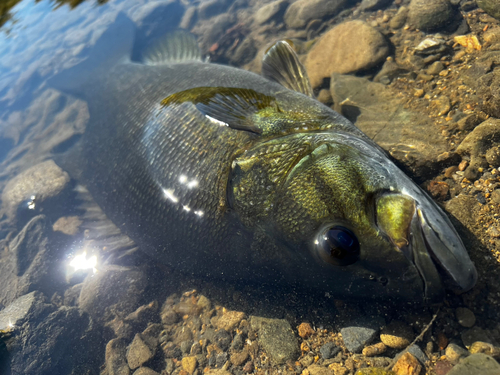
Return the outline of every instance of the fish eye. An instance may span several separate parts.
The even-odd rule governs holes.
[[[335,226],[326,230],[319,238],[318,243],[320,257],[326,262],[338,266],[344,266],[355,263],[358,259],[360,250],[360,245],[358,239],[352,231],[342,226]]]

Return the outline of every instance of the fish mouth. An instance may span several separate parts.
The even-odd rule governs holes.
[[[468,291],[477,283],[477,272],[460,238],[446,216],[432,209],[427,217],[417,204],[410,226],[409,245],[401,249],[417,269],[424,283],[424,289],[425,299],[431,302],[441,302],[444,296],[444,288],[460,293]]]

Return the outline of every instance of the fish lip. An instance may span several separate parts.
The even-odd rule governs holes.
[[[460,293],[466,292],[476,285],[477,277],[477,272],[460,238],[447,218],[443,221],[424,214],[423,210],[417,205],[411,224],[411,238],[410,245],[413,261],[424,282],[426,299],[434,300],[438,295],[442,295],[444,286]]]

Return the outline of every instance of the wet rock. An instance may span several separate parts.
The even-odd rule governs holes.
[[[486,164],[484,156],[488,149],[494,146],[495,144],[500,142],[500,120],[496,119],[490,118],[475,127],[473,131],[467,135],[457,149],[457,153],[461,155],[470,155],[471,159],[469,168],[471,167],[478,168]]]
[[[305,66],[312,86],[316,87],[320,85],[324,79],[330,77],[332,73],[340,73],[344,74],[358,71],[368,69],[380,63],[385,59],[389,52],[389,48],[387,42],[380,32],[373,28],[363,21],[356,20],[343,23],[335,27],[323,35],[317,43],[311,49],[305,61]]]
[[[250,319],[250,323],[253,330],[258,331],[258,341],[260,346],[266,351],[274,365],[279,365],[291,360],[295,360],[299,350],[298,343],[290,325],[286,320],[280,319],[270,319],[253,316]]]
[[[387,346],[383,343],[381,342],[376,344],[365,347],[362,351],[363,356],[372,357],[382,354],[387,350]]]
[[[391,0],[363,0],[360,5],[359,8],[361,10],[376,10],[382,8],[391,2]]]
[[[399,29],[403,27],[406,21],[408,13],[408,8],[405,6],[401,6],[395,16],[390,20],[389,25],[392,29]]]
[[[231,331],[239,325],[241,321],[245,318],[245,313],[243,312],[233,311],[227,310],[225,311],[224,311],[222,316],[218,319],[217,324],[217,328],[226,330],[227,331]]]
[[[321,366],[313,364],[313,365],[308,366],[306,370],[310,375],[334,375],[334,371],[326,367]]]
[[[0,218],[4,213],[12,220],[22,220],[25,222],[37,214],[38,214],[43,207],[44,214],[54,218],[60,212],[61,204],[66,193],[69,193],[70,188],[69,183],[70,179],[68,174],[55,164],[51,159],[42,163],[35,165],[21,173],[8,182],[2,193],[2,206],[0,210]]]
[[[475,325],[476,319],[474,314],[471,310],[467,308],[460,307],[455,310],[456,317],[458,322],[461,326],[469,328]]]
[[[359,326],[349,326],[341,329],[342,338],[345,346],[349,351],[353,353],[357,353],[361,352],[364,347],[372,341],[376,337],[377,333],[377,329],[369,327]]]
[[[298,327],[298,332],[299,336],[303,338],[307,338],[314,333],[314,331],[309,323],[301,323]]]
[[[242,334],[236,334],[233,339],[232,343],[231,344],[231,349],[236,350],[234,351],[239,351],[242,349],[243,349],[244,344],[244,340]]]
[[[472,343],[468,351],[472,354],[478,353],[482,353],[493,357],[498,358],[500,357],[500,348],[496,347],[493,345],[485,342],[479,341]]]
[[[299,0],[292,3],[285,12],[284,21],[288,28],[301,28],[306,26],[312,19],[320,19],[332,17],[340,11],[347,4],[347,0]]]
[[[445,68],[443,63],[440,61],[436,61],[430,65],[426,70],[427,74],[433,75],[437,75]]]
[[[477,353],[469,356],[461,360],[447,375],[475,375],[479,374],[484,375],[496,375],[500,373],[500,364],[491,357],[487,355],[481,353]]]
[[[488,164],[496,168],[500,167],[500,149],[498,146],[494,146],[487,150],[485,157]]]
[[[449,186],[446,182],[431,180],[427,188],[428,191],[432,197],[438,200],[443,201],[447,199],[449,195]]]
[[[488,13],[488,14],[497,19],[500,20],[500,4],[498,1],[494,0],[476,0],[477,5],[482,9]]]
[[[62,256],[59,252],[60,247],[55,246],[51,243],[50,238],[52,231],[50,224],[44,215],[38,215],[31,219],[9,244],[9,254],[0,260],[0,302],[4,305],[8,305],[16,298],[32,291],[38,290],[50,295],[64,282],[64,272],[60,268],[59,260]]]
[[[189,356],[191,357],[186,357],[182,358],[182,363],[181,361],[182,367],[188,374],[192,374],[195,370],[197,365],[197,360],[195,356]]]
[[[110,340],[106,346],[105,355],[105,365],[108,375],[130,375],[130,369],[127,363],[126,356],[126,344],[124,339],[119,338]]]
[[[398,321],[391,321],[382,331],[380,337],[381,341],[387,346],[391,348],[400,349],[406,348],[410,344],[414,337],[413,330],[409,326],[402,322]]]
[[[326,105],[329,106],[333,104],[333,100],[330,91],[326,89],[323,89],[318,93],[317,100]]]
[[[116,310],[128,315],[135,310],[147,284],[147,278],[143,271],[135,267],[126,267],[111,265],[100,268],[98,273],[85,279],[79,299],[79,304],[82,309],[87,312],[96,320],[102,322],[109,316],[109,309],[113,306]]]
[[[374,77],[373,82],[380,82],[384,84],[388,84],[395,78],[404,74],[408,72],[408,71],[404,69],[391,59],[387,59],[384,63],[379,73]]]
[[[415,49],[415,53],[422,55],[427,55],[440,54],[446,50],[445,40],[438,34],[434,35],[436,36],[428,37],[420,42],[418,46]]]
[[[284,10],[288,5],[288,1],[284,0],[278,0],[267,4],[260,8],[256,11],[253,18],[255,24],[259,25],[264,24],[274,19],[283,14]]]
[[[231,363],[235,366],[239,366],[243,364],[248,358],[249,357],[249,353],[247,350],[243,350],[243,351],[235,353],[232,354],[230,358]]]
[[[235,51],[230,57],[230,60],[236,65],[243,65],[248,63],[253,60],[257,52],[256,42],[250,37],[246,37],[238,46]]]
[[[479,327],[475,326],[465,331],[461,334],[461,338],[463,343],[465,347],[469,347],[475,342],[479,341],[488,343],[498,347],[497,341],[491,336],[490,332]]]
[[[411,354],[407,352],[402,355],[398,360],[394,366],[392,370],[398,375],[419,375],[422,369],[422,367],[417,359]]]
[[[446,347],[445,353],[446,359],[452,363],[457,363],[460,359],[469,355],[470,353],[465,349],[455,344],[451,343]]]
[[[333,358],[336,354],[340,352],[341,349],[334,343],[332,342],[328,342],[323,345],[322,345],[320,349],[320,353],[323,359],[328,359]]]
[[[432,116],[443,116],[447,114],[450,110],[451,109],[451,105],[450,101],[448,97],[443,95],[431,101],[429,106],[429,110]]]
[[[411,354],[423,365],[425,365],[429,359],[427,356],[418,345],[414,344],[407,349],[407,351]]]
[[[50,307],[36,317],[34,315],[21,326],[17,335],[16,347],[11,354],[11,369],[13,374],[25,374],[34,375],[51,374],[94,373],[99,367],[103,360],[102,356],[104,352],[99,335],[89,315],[75,307],[63,306],[57,310],[47,315],[44,315]]]
[[[198,10],[198,15],[199,19],[204,20],[211,18],[225,11],[228,5],[226,0],[208,0],[200,3]]]
[[[143,339],[142,335],[138,333],[135,336],[127,352],[126,356],[129,367],[133,370],[141,366],[152,358],[154,357],[155,351],[147,345],[147,341]]]
[[[211,369],[207,372],[203,374],[207,375],[233,375],[229,371],[221,369]],[[244,371],[247,372],[252,372],[250,371]],[[250,361],[249,363],[251,363]]]
[[[133,375],[160,375],[159,373],[147,367],[141,367],[134,371]]]
[[[232,340],[230,335],[229,332],[224,329],[219,329],[215,334],[213,340],[215,344],[216,344],[224,351],[228,349]]]
[[[454,11],[448,0],[412,0],[409,5],[408,20],[409,24],[415,28],[427,31],[443,28],[454,19]]]
[[[391,89],[379,83],[375,83],[363,78],[345,75],[333,74],[330,85],[333,99],[335,104],[334,109],[341,113],[356,124],[355,125],[387,151],[397,160],[406,166],[416,177],[427,176],[433,171],[441,171],[444,161],[438,157],[448,150],[447,142],[430,119],[418,113],[404,108],[404,104]]]
[[[234,15],[226,13],[224,13],[217,16],[213,17],[209,20],[202,23],[198,23],[192,30],[192,32],[200,36],[200,41],[201,47],[207,50],[223,36],[227,29],[234,25],[235,21]]]
[[[441,359],[437,361],[434,367],[434,372],[435,370],[436,375],[444,375],[448,374],[451,369],[453,368],[453,364],[446,360],[442,359]]]
[[[197,7],[195,6],[191,6],[186,9],[186,10],[180,22],[179,27],[181,29],[189,30],[195,23],[197,19]]]
[[[45,299],[40,292],[32,292],[18,298],[2,310],[0,312],[0,330],[8,330],[12,328],[22,326],[27,321],[35,318],[46,310],[53,310],[49,305],[45,305]]]
[[[367,368],[363,368],[358,370],[355,374],[356,375],[395,375],[395,372],[390,370],[386,370],[385,368],[377,367],[369,367]],[[343,375],[349,374],[347,368],[346,371],[341,373]]]
[[[151,322],[157,320],[158,308],[158,301],[154,301],[146,305],[141,306],[136,310],[128,315],[125,319],[125,322],[137,327],[137,329],[144,329],[150,321]]]

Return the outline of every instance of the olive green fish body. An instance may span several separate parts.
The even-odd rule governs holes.
[[[475,284],[476,272],[456,232],[444,212],[388,159],[383,150],[343,117],[314,99],[305,72],[288,42],[278,42],[266,55],[263,65],[264,77],[235,68],[196,61],[163,62],[150,65],[133,62],[119,55],[120,47],[109,56],[104,34],[88,61],[62,73],[59,82],[79,76],[79,87],[66,87],[56,81],[53,85],[85,99],[89,105],[90,121],[77,149],[79,169],[74,173],[110,219],[143,250],[182,272],[234,280],[307,285],[330,293],[362,297],[399,297],[410,300],[440,300],[443,290],[442,275],[446,273],[459,288],[466,291]],[[110,29],[115,38],[130,34]]]

